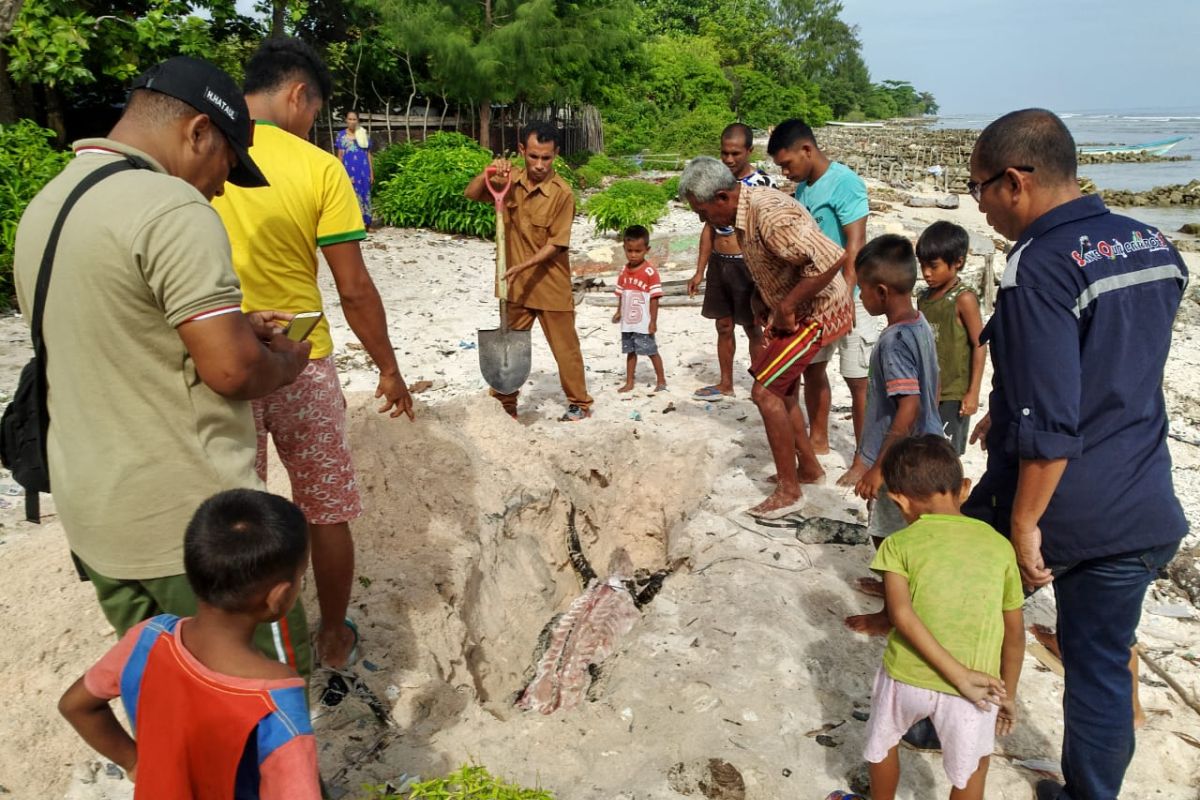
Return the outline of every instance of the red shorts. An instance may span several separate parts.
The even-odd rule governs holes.
[[[755,381],[771,392],[781,397],[791,396],[804,370],[812,361],[820,349],[821,337],[821,326],[813,321],[803,321],[796,332],[784,337],[777,337],[767,331],[766,348],[751,365],[750,372]]]
[[[362,507],[347,440],[346,405],[332,356],[311,361],[296,381],[252,403],[258,437],[256,463],[258,473],[265,483],[267,474],[267,435],[271,436],[281,460],[289,474],[294,502],[301,508],[310,524],[330,525],[348,522],[362,514]]]

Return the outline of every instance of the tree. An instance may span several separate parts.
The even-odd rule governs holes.
[[[624,51],[635,46],[632,25],[634,10],[631,0],[575,0],[571,2],[540,0],[383,0],[384,33],[411,67],[410,84],[418,88],[422,77],[448,97],[477,104],[481,125],[480,142],[490,147],[491,104],[521,102],[536,104],[587,100],[597,96]]]

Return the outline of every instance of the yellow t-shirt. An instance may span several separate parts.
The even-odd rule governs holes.
[[[232,246],[233,264],[242,285],[244,310],[315,311],[323,308],[317,281],[317,247],[364,239],[366,235],[356,196],[346,171],[335,156],[267,122],[258,121],[250,154],[270,183],[270,187],[246,189],[226,183],[224,195],[212,201],[224,223]],[[310,359],[324,358],[334,351],[327,321],[323,319],[309,337],[313,344]]]
[[[954,658],[968,668],[1000,678],[1001,649],[1004,633],[1003,612],[1021,608],[1024,598],[1015,554],[1010,542],[985,523],[964,516],[928,514],[884,540],[871,565],[872,570],[900,574],[908,580],[913,610],[933,636]],[[918,687],[955,695],[959,692],[936,671],[897,630],[891,631],[882,663],[893,680]]]

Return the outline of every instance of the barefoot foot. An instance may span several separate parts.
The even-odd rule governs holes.
[[[617,388],[618,393],[626,393],[631,391],[635,388],[633,382],[626,382],[626,383]]]
[[[859,578],[855,583],[855,587],[861,592],[867,595],[875,597],[885,597],[883,582],[874,578]]]
[[[853,631],[873,636],[883,636],[888,634],[892,627],[885,610],[869,614],[848,616],[845,620],[846,627]]]
[[[1056,632],[1044,625],[1038,624],[1030,626],[1029,631],[1039,643],[1053,654],[1057,658],[1061,661],[1061,654]]]
[[[341,669],[346,667],[355,645],[356,639],[354,632],[343,620],[328,626],[322,625],[316,640],[316,649],[319,661],[325,666],[335,669]]]
[[[803,497],[801,492],[786,492],[778,489],[762,502],[747,511],[750,516],[768,520],[778,519],[800,510],[803,504]]]

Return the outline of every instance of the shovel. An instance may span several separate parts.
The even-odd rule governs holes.
[[[508,184],[498,193],[490,179],[496,170],[490,166],[486,171],[485,185],[494,199],[496,214],[496,277],[499,300],[500,328],[478,331],[478,348],[481,373],[492,389],[499,394],[513,394],[522,386],[529,376],[531,365],[531,330],[518,331],[510,330],[507,311],[508,286],[505,278],[506,262],[504,211],[503,201],[511,187],[511,172]]]

